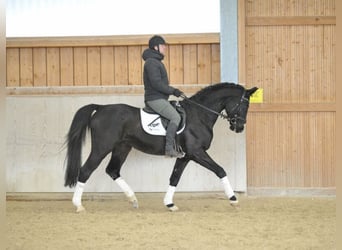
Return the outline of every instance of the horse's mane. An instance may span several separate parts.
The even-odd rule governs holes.
[[[223,83],[219,83],[212,85],[208,86],[202,89],[192,96],[191,98],[196,99],[202,99],[203,97],[207,98],[208,97],[208,93],[214,91],[225,89],[237,89],[241,90],[245,88],[244,87],[238,84],[225,82],[221,82]]]

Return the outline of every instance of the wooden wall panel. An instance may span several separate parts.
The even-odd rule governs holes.
[[[74,63],[73,48],[69,47],[62,47],[64,48],[60,48],[60,67],[61,73],[60,71],[61,86],[72,86],[74,83]]]
[[[333,34],[334,27],[330,25],[324,27],[306,26],[296,26],[296,28],[288,26],[247,27],[248,36],[247,43],[248,52],[247,59],[247,81],[254,84],[265,88],[264,96],[267,103],[318,103],[330,101],[334,102],[335,94],[335,85],[328,82],[334,82],[335,67],[333,67],[335,42],[334,36],[326,37],[325,33]],[[322,39],[325,35],[325,41]]]
[[[128,85],[129,81],[128,76],[128,48],[124,46],[119,46],[114,48],[115,58],[115,64],[114,62],[115,68],[115,84],[118,85]]]
[[[47,48],[47,85],[50,86],[59,86],[60,84],[60,52],[59,48]]]
[[[6,72],[7,78],[7,86],[12,87],[16,87],[20,86],[20,66],[19,68],[20,55],[19,48],[8,48],[7,51],[6,55],[7,59],[6,65],[7,69],[7,74]]]
[[[74,48],[74,84],[84,86],[88,84],[88,82],[87,75],[88,77],[87,71],[88,67],[87,66],[88,61],[87,60],[87,48]]]
[[[118,85],[123,86],[143,84],[143,62],[141,55],[146,48],[149,37],[141,36],[116,36],[112,37],[87,38],[51,38],[46,38],[39,40],[39,38],[17,38],[9,39],[7,46],[8,54],[7,58],[8,72],[7,76],[8,86],[30,86],[34,87],[55,86],[111,86]],[[169,45],[163,61],[168,72],[170,84],[211,84],[220,80],[219,34],[202,34],[186,35],[165,35]]]
[[[20,70],[20,85],[24,87],[28,87],[33,86],[33,53],[32,48],[21,48],[20,51],[20,60],[19,64]]]
[[[196,84],[198,83],[197,74],[197,46],[195,45],[184,45],[183,48],[183,57],[184,79],[184,83],[192,84]]]
[[[169,75],[169,81],[175,84],[183,84],[184,82],[184,68],[183,61],[184,63],[183,50],[183,46],[181,45],[171,45],[169,49],[169,60],[170,64]]]
[[[245,1],[245,16],[246,20],[245,35],[246,44],[245,55],[246,82],[247,86],[257,86],[263,88],[263,104],[252,104],[247,123],[247,161],[248,188],[330,188],[335,187],[336,164],[335,159],[335,126],[336,108],[335,49],[336,45],[335,30],[335,0],[329,0],[281,0],[277,1],[269,0],[257,0],[255,1]]]
[[[334,112],[260,112],[262,113],[251,112],[248,119],[247,142],[248,167],[247,171],[248,175],[248,182],[250,187],[330,187],[335,186],[335,135],[335,116]]]
[[[87,79],[88,81],[88,85],[95,86],[100,85],[101,83],[101,58],[100,47],[88,47],[87,50],[87,61],[88,59],[87,65],[87,69],[88,75]]]
[[[142,78],[142,64],[141,51],[141,47],[139,46],[131,46],[129,47],[128,48],[128,67],[129,77],[128,81],[129,85],[140,85],[143,83]]]
[[[221,71],[220,66],[221,68],[220,61],[220,45],[218,44],[212,44],[211,47],[211,78],[212,76],[211,82],[216,83],[220,82],[221,79],[220,74]]]
[[[269,16],[335,16],[335,0],[277,0],[279,1],[271,0],[254,0],[252,1],[246,1],[246,16],[258,16],[262,17]]]
[[[165,54],[163,62],[166,69],[169,74],[170,70],[170,46],[168,46],[165,52]]]
[[[206,44],[204,45],[198,45],[198,83],[204,83],[211,82],[211,57],[211,46]]]
[[[114,48],[109,46],[105,46],[107,47],[101,47],[101,81],[102,85],[114,85],[115,80],[114,75]]]
[[[34,81],[34,85],[37,86],[46,86],[47,84],[47,61],[46,48],[33,48],[33,61],[34,69],[33,67]]]

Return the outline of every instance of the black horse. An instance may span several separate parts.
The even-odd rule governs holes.
[[[81,201],[84,186],[89,177],[107,155],[112,152],[111,158],[105,171],[122,189],[134,207],[138,207],[138,202],[133,191],[120,175],[120,170],[132,147],[145,153],[164,156],[165,140],[163,136],[150,135],[143,130],[140,120],[140,109],[124,104],[101,105],[90,104],[80,108],[76,113],[67,136],[67,163],[65,175],[65,186],[76,187],[74,192],[73,203],[77,208],[78,212],[84,210]],[[243,86],[231,83],[219,83],[204,88],[189,98],[183,96],[183,100],[179,102],[186,112],[186,126],[182,133],[177,136],[177,141],[185,153],[184,157],[176,160],[169,182],[169,187],[164,198],[164,204],[172,211],[179,209],[172,203],[175,189],[187,164],[191,160],[210,170],[220,178],[225,192],[232,205],[238,202],[231,187],[224,169],[212,160],[206,151],[210,146],[213,136],[213,127],[219,116],[228,120],[231,130],[238,133],[243,131],[249,106],[249,98],[258,88],[245,89]],[[91,153],[82,167],[81,161],[82,143],[85,138],[87,128],[91,129]],[[227,114],[221,113],[224,109]]]

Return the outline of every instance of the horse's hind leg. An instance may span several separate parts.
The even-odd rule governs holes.
[[[78,180],[73,196],[72,201],[73,203],[77,208],[76,212],[81,212],[85,210],[83,206],[82,205],[82,196],[85,184],[88,179],[93,172],[99,165],[105,156],[106,154],[105,155],[101,155],[92,151],[83,166],[81,167],[79,175]]]
[[[120,171],[122,166],[128,155],[131,150],[131,146],[130,146],[126,144],[121,144],[117,146],[116,146],[112,152],[112,155],[109,163],[106,169],[106,173],[113,179],[125,194],[129,201],[132,205],[134,208],[138,208],[138,201],[132,189],[120,175]]]

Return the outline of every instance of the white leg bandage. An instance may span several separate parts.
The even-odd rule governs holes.
[[[84,189],[85,183],[77,182],[76,186],[72,200],[73,204],[77,207],[78,207],[82,206],[81,202],[82,198],[82,196]]]
[[[221,177],[222,186],[223,184],[224,191],[228,198],[230,198],[235,195],[233,190],[231,186],[227,176],[226,176],[222,178]]]
[[[115,181],[125,194],[127,197],[131,197],[135,194],[134,193],[133,191],[125,181],[123,178],[120,177],[115,180]]]
[[[173,203],[173,198],[176,188],[175,186],[169,186],[164,198],[164,205],[174,204]]]

